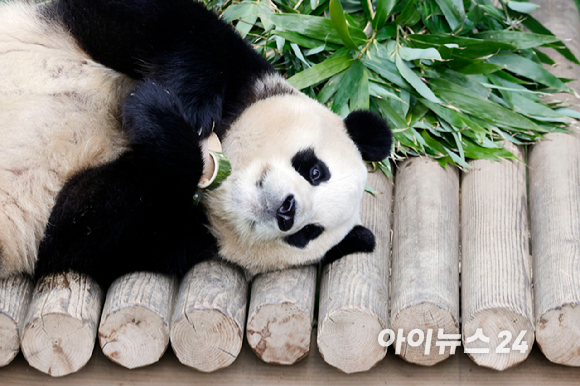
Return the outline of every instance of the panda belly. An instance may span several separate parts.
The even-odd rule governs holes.
[[[0,105],[0,277],[16,272],[32,272],[36,263],[37,251],[58,192],[69,178],[79,171],[114,160],[124,151],[127,141],[120,129],[120,102],[133,84],[130,79],[96,63],[78,47],[70,35],[59,25],[40,14],[38,5],[9,3],[0,6]]]

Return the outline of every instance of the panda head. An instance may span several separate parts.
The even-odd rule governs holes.
[[[223,140],[223,151],[231,159],[232,173],[219,188],[208,193],[206,204],[212,231],[217,238],[221,256],[243,267],[251,274],[319,261],[333,248],[347,253],[372,250],[374,246],[374,237],[370,231],[360,226],[359,209],[367,178],[367,169],[363,160],[374,161],[382,160],[388,155],[391,145],[391,134],[385,122],[373,113],[362,111],[353,112],[344,120],[317,102],[298,92],[276,95],[252,103],[229,128]]]

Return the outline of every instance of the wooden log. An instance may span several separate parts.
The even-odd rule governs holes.
[[[422,365],[433,365],[449,357],[451,350],[444,347],[444,353],[440,355],[440,347],[436,346],[440,328],[446,334],[459,334],[459,174],[456,167],[449,166],[445,169],[432,159],[426,158],[411,158],[399,164],[396,177],[397,185],[394,204],[393,247],[391,282],[391,329],[396,332],[403,330],[402,337],[408,337],[409,332],[414,329],[421,329],[425,338],[420,346],[411,347],[406,340],[400,344],[401,349],[400,356],[407,361]]]
[[[201,371],[208,372],[217,370],[230,365],[237,358],[242,345],[246,311],[248,285],[243,272],[239,269],[221,261],[206,261],[195,266],[185,277],[180,286],[172,321],[170,337],[172,347],[180,362]]]
[[[529,156],[530,190],[530,204],[532,232],[532,247],[534,262],[534,285],[536,337],[539,346],[549,361],[570,366],[580,366],[580,281],[580,134],[571,135],[554,133],[547,135],[545,140],[533,146]],[[576,56],[580,56],[580,20],[576,4],[571,0],[545,1],[535,1],[541,8],[533,15],[559,37],[566,41],[567,45]],[[580,67],[571,63],[553,50],[544,50],[556,61],[557,66],[548,68],[555,76],[580,79]],[[550,98],[564,100],[577,106],[580,101],[572,95],[559,94]],[[576,92],[580,92],[580,82],[576,81],[569,84]]]
[[[580,32],[580,24],[578,8],[574,0],[531,0],[540,6],[532,15],[553,33],[564,41],[566,45],[577,58],[580,57],[580,39],[578,39]],[[575,80],[566,84],[578,94],[580,92],[580,66],[576,65],[565,58],[559,53],[553,49],[547,48],[539,48],[548,55],[557,63],[552,66],[545,66],[550,72],[559,77],[575,79]],[[566,93],[559,93],[557,94],[551,94],[550,99],[563,101],[568,104],[578,106],[579,100],[577,95]]]
[[[534,253],[534,287],[537,333],[537,341],[543,352],[550,361],[571,366],[580,366],[580,178],[580,135],[552,134],[550,139],[534,146],[530,156],[530,203],[532,227],[532,246]]]
[[[362,224],[374,232],[377,244],[374,252],[369,254],[355,254],[346,256],[323,268],[319,299],[319,309],[317,342],[320,353],[327,363],[347,373],[366,371],[383,359],[386,354],[386,348],[378,344],[378,334],[388,326],[388,289],[390,250],[390,219],[392,192],[392,183],[379,171],[369,174],[368,185],[380,193],[375,196],[365,192],[361,206],[361,214]]]
[[[264,361],[270,363],[290,365],[305,357],[309,353],[315,300],[317,272],[316,266],[306,266],[268,273],[257,276],[252,283],[251,297],[246,330],[247,341],[256,355]]]
[[[23,330],[21,348],[25,358],[31,366],[45,373],[56,377],[66,375],[77,371],[87,363],[91,356],[94,347],[101,308],[104,296],[99,286],[89,276],[72,272],[50,275],[39,281],[35,287]]]
[[[123,366],[131,369],[148,365],[157,362],[167,349],[169,341],[169,330],[178,284],[175,278],[160,274],[145,272],[137,272],[123,276],[115,281],[109,288],[102,314],[98,333],[100,345],[103,352],[109,359]]]
[[[531,258],[529,254],[529,238],[526,191],[526,165],[522,162],[504,160],[500,162],[478,160],[469,162],[471,169],[463,174],[461,207],[462,241],[462,304],[463,344],[465,351],[478,365],[498,370],[504,370],[521,362],[527,358],[534,342],[534,330],[531,285]],[[524,157],[520,149],[508,143],[504,146],[523,161]],[[527,350],[515,350],[518,336],[527,343]],[[490,342],[474,338],[479,328]]]
[[[32,280],[26,276],[14,276],[0,280],[0,366],[4,366],[10,363],[18,353],[20,348],[20,330],[28,309],[30,302],[33,286]]]

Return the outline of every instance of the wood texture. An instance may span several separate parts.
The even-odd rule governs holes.
[[[47,374],[54,376],[63,376],[77,371],[85,365],[90,359],[96,339],[97,329],[103,298],[103,294],[99,286],[92,279],[85,275],[71,272],[47,276],[36,284],[22,333],[21,349],[29,364],[33,367]]]
[[[256,356],[245,342],[237,360],[229,367],[213,373],[204,373],[195,371],[179,362],[170,349],[159,362],[147,367],[130,370],[113,363],[104,356],[100,350],[96,350],[89,363],[81,371],[62,378],[52,378],[29,367],[22,355],[18,355],[10,365],[0,369],[0,384],[10,386],[101,386],[105,385],[140,386],[162,385],[167,386],[196,386],[219,385],[254,386],[358,386],[383,386],[387,385],[406,386],[436,385],[455,386],[487,385],[564,386],[577,386],[580,378],[580,368],[555,365],[547,360],[536,347],[525,362],[509,371],[499,372],[478,366],[465,355],[460,346],[456,355],[451,356],[448,360],[431,367],[421,367],[405,362],[398,356],[389,354],[385,359],[369,371],[355,374],[345,374],[326,364],[314,348],[306,358],[292,366],[281,367],[265,363]],[[315,347],[315,329],[311,346]]]
[[[425,338],[422,344],[416,347],[409,346],[406,341],[401,344],[401,357],[410,362],[423,365],[433,365],[449,357],[451,351],[447,347],[442,355],[436,345],[439,329],[443,329],[443,334],[459,334],[459,173],[455,167],[449,166],[445,169],[432,159],[424,158],[411,158],[399,164],[396,177],[396,187],[394,205],[393,248],[391,280],[391,329],[396,332],[400,329],[404,330],[403,337],[407,337],[409,332],[414,329],[422,330]],[[432,339],[427,341],[431,329]]]
[[[169,342],[169,330],[177,289],[177,279],[160,274],[145,272],[136,272],[117,279],[109,288],[102,314],[98,333],[100,346],[104,354],[113,361],[130,369],[149,365],[158,361],[166,350]]]
[[[244,274],[238,269],[222,261],[206,261],[195,266],[185,277],[180,286],[172,321],[170,336],[172,348],[181,363],[201,371],[208,372],[229,366],[237,357],[241,349],[246,315],[247,294],[248,286]]]
[[[305,266],[263,274],[256,277],[253,281],[246,330],[246,334],[249,345],[259,358],[266,362],[270,363],[290,365],[305,357],[309,352],[315,301],[317,272],[317,266]]]
[[[5,279],[0,279],[0,366],[4,366],[10,363],[18,353],[20,349],[20,330],[29,306],[33,287],[32,280],[26,276],[15,276]]]
[[[479,365],[502,371],[521,362],[528,356],[534,341],[534,330],[531,285],[531,258],[529,254],[529,239],[526,186],[526,166],[521,162],[504,160],[500,162],[480,160],[469,162],[471,170],[463,174],[461,211],[462,229],[462,307],[463,343],[466,350],[489,349],[489,353],[470,353],[471,358]],[[526,331],[524,339],[529,347],[524,353],[510,348],[522,331]],[[506,348],[510,353],[497,353],[498,347],[507,339],[499,334],[507,331],[512,335]],[[479,328],[490,341],[486,343],[481,340],[469,342]],[[507,143],[505,147],[524,161],[524,156],[519,149]]]
[[[537,343],[550,361],[571,366],[580,366],[580,135],[553,134],[547,135],[545,140],[532,147],[529,160],[530,186],[530,206],[532,226],[532,248],[534,260],[534,288]],[[534,1],[542,6],[534,15],[558,36],[566,40],[566,44],[576,56],[580,56],[580,20],[576,4],[571,0]],[[548,69],[558,77],[580,78],[580,69],[552,50],[548,52],[559,64]],[[578,100],[572,95],[559,95],[550,98],[551,100],[564,99],[578,106]],[[580,93],[580,83],[576,81],[569,85]]]
[[[369,254],[355,254],[346,256],[323,268],[319,299],[318,335],[317,340],[320,353],[327,363],[347,373],[359,372],[368,370],[382,360],[386,354],[386,349],[378,344],[378,334],[388,326],[388,290],[390,250],[390,217],[392,194],[392,184],[381,172],[370,173],[367,184],[380,193],[377,197],[365,192],[361,207],[361,216],[362,224],[374,232],[377,244],[374,252]]]

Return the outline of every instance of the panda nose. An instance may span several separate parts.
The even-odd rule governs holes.
[[[291,229],[293,225],[296,208],[295,200],[294,195],[290,195],[285,198],[283,203],[276,212],[276,216],[278,224],[279,229],[282,231],[287,231]]]

